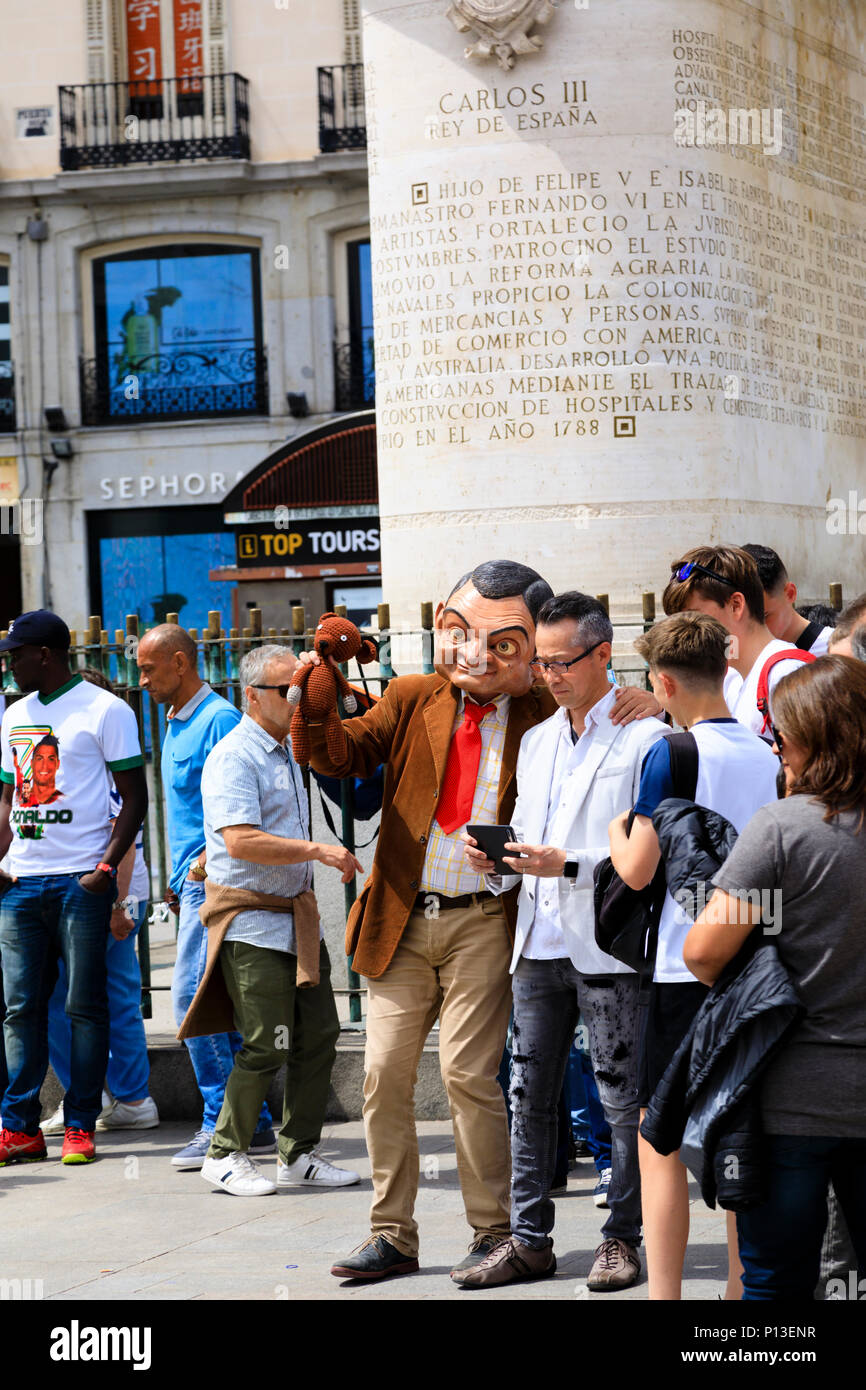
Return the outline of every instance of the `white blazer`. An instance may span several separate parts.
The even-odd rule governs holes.
[[[593,867],[609,853],[608,822],[633,806],[637,798],[642,762],[651,745],[671,731],[658,718],[650,717],[624,725],[613,725],[609,716],[614,703],[614,690],[591,729],[589,750],[567,787],[573,801],[569,829],[562,847],[579,866],[577,879],[540,879],[530,875],[486,876],[487,887],[501,893],[519,882],[521,886],[511,972],[515,970],[532,927],[539,884],[558,886],[560,921],[569,955],[576,969],[585,974],[602,975],[630,972],[629,968],[598,948],[594,937]],[[557,746],[568,713],[561,710],[523,735],[517,763],[517,800],[511,823],[518,839],[533,845],[543,845]]]

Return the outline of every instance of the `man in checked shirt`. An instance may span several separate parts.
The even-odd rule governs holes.
[[[374,1191],[370,1237],[357,1252],[334,1263],[331,1273],[345,1279],[374,1279],[418,1269],[418,1230],[413,1214],[420,1170],[413,1099],[418,1060],[438,1016],[440,1064],[452,1114],[459,1176],[473,1241],[460,1270],[478,1263],[509,1230],[509,1143],[504,1100],[496,1078],[503,1050],[511,1004],[509,965],[515,909],[515,892],[494,896],[466,863],[460,834],[467,822],[507,824],[514,805],[517,754],[523,733],[555,712],[555,703],[546,691],[533,687],[529,666],[535,652],[535,615],[553,591],[533,569],[513,561],[492,561],[463,576],[436,612],[437,674],[393,679],[382,699],[364,716],[342,722],[343,753],[331,761],[321,726],[309,725],[314,770],[338,777],[371,775],[380,763],[386,770],[381,828],[372,872],[348,918],[346,947],[357,971],[369,979],[364,1114]]]

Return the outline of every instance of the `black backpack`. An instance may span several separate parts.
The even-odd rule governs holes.
[[[632,890],[617,873],[609,856],[594,866],[594,885],[595,939],[600,949],[642,975],[651,974],[654,968],[659,922],[666,892],[665,865],[661,858],[652,882],[641,890]],[[675,796],[693,802],[696,792],[698,773],[698,750],[694,735],[686,731],[667,736]],[[627,821],[626,834],[630,835],[634,817],[633,809]]]

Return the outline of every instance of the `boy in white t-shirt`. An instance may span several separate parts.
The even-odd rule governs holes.
[[[7,1012],[3,1028],[9,1081],[2,1103],[3,1129],[0,1135],[0,1166],[47,1157],[41,1128],[39,1092],[47,1070],[46,1008],[56,978],[58,957],[63,959],[69,982],[66,1009],[72,1025],[69,1087],[65,1099],[63,1163],[86,1163],[94,1157],[93,1131],[99,1113],[109,1045],[105,950],[116,887],[117,867],[133,842],[147,809],[147,791],[135,716],[124,702],[73,674],[69,662],[70,633],[63,620],[43,609],[17,617],[0,647],[24,696],[6,709],[0,728],[0,857],[8,851],[13,883],[0,901],[0,941]],[[113,778],[122,802],[113,826],[109,779]]]
[[[699,752],[695,803],[722,814],[739,832],[762,806],[775,800],[778,763],[769,746],[728,713],[723,694],[727,632],[716,619],[688,611],[657,624],[635,642],[635,647],[648,663],[653,691],[664,708],[693,735]],[[641,1050],[639,1103],[644,1110],[708,991],[685,966],[681,949],[693,921],[667,892],[659,921],[658,946]],[[689,1224],[688,1176],[676,1153],[661,1156],[639,1135],[638,1144],[650,1299],[679,1299]],[[660,801],[675,795],[667,740],[651,748],[644,760],[631,834],[626,838],[626,816],[612,820],[609,833],[613,866],[629,886],[638,890],[651,882],[660,858],[659,842],[651,818]],[[741,1296],[734,1282],[739,1272],[735,1222],[729,1222],[729,1262],[728,1299]]]
[[[811,652],[816,657],[826,655],[834,627],[811,621],[796,610],[797,590],[777,552],[768,546],[750,543],[741,547],[755,562],[764,593],[764,621],[772,636],[790,646]]]
[[[758,708],[760,678],[769,659],[777,653],[790,650],[792,644],[774,638],[764,620],[765,598],[755,561],[744,549],[734,546],[705,546],[692,549],[672,565],[671,577],[662,598],[665,613],[669,615],[689,611],[702,612],[717,619],[729,634],[727,649],[728,670],[724,684],[724,698],[731,716],[771,744],[770,718]],[[769,700],[779,679],[799,668],[800,661],[793,658],[776,662],[767,672]]]

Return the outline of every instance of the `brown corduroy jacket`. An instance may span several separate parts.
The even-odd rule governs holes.
[[[377,978],[387,969],[411,914],[422,874],[428,837],[435,816],[447,760],[460,691],[440,674],[422,676],[410,675],[393,679],[382,698],[365,715],[341,722],[345,754],[336,762],[329,758],[322,725],[310,725],[311,765],[320,773],[338,777],[372,775],[381,763],[386,767],[380,832],[372,871],[347,919],[346,955],[354,954],[353,969],[370,978]],[[522,734],[554,713],[557,707],[547,689],[533,688],[527,695],[511,699],[497,799],[497,823],[508,824],[516,799],[516,765]],[[509,926],[514,931],[517,888],[502,897]]]

